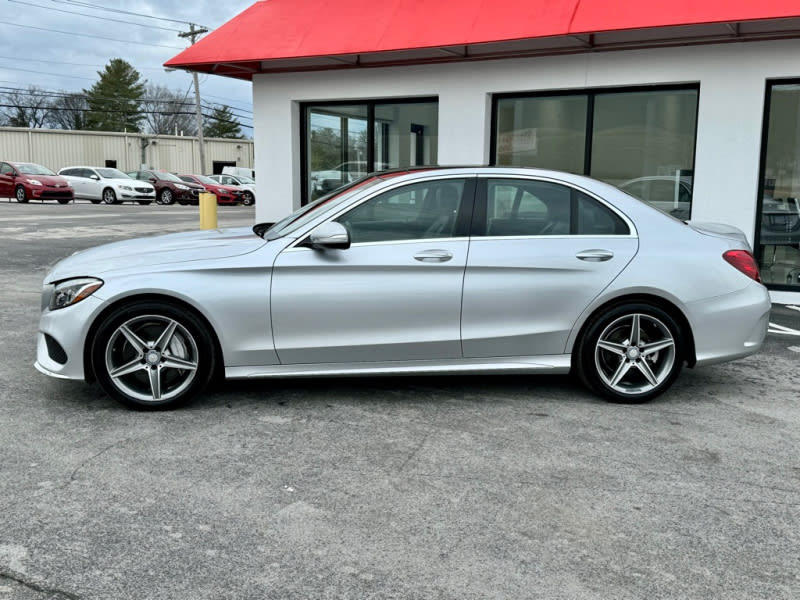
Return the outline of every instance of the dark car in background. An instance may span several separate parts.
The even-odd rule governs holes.
[[[201,185],[190,182],[185,182],[175,175],[166,171],[156,170],[127,171],[127,176],[152,184],[156,191],[156,204],[170,205],[176,202],[183,205],[190,204],[199,205],[199,193],[204,192],[205,188]]]
[[[14,197],[20,203],[26,203],[30,200],[55,200],[62,204],[67,204],[74,199],[73,189],[68,181],[48,168],[35,163],[21,162],[0,162],[0,197],[10,198]]]
[[[206,176],[200,175],[179,174],[178,177],[185,182],[195,183],[203,186],[207,192],[212,193],[217,197],[217,204],[239,204],[243,202],[243,193],[241,188],[224,185]]]

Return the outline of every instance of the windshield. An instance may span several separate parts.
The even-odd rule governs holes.
[[[255,180],[249,177],[245,176],[237,176],[237,179],[243,184],[255,184]]]
[[[316,217],[320,208],[330,209],[340,204],[356,193],[366,188],[371,187],[381,181],[377,176],[357,181],[346,187],[340,188],[302,207],[275,224],[267,230],[264,236],[268,241],[282,237],[295,231],[303,226]]]
[[[129,179],[130,177],[126,174],[116,169],[112,168],[99,168],[95,170],[101,177],[109,179]]]
[[[40,175],[55,175],[55,173],[49,169],[43,166],[37,164],[31,163],[21,163],[16,165],[17,169],[23,174]]]
[[[199,181],[203,183],[214,185],[218,185],[220,183],[208,177],[201,175],[197,175],[193,177]]]
[[[154,172],[154,175],[158,178],[164,180],[176,182],[181,183],[185,182],[172,173],[158,171],[160,172]]]

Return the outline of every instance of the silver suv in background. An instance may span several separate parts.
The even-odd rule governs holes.
[[[155,189],[150,183],[133,179],[126,174],[115,168],[80,166],[72,166],[61,169],[58,174],[68,180],[74,189],[74,198],[88,200],[96,204],[103,202],[107,204],[114,204],[126,201],[135,202],[144,205],[150,205],[155,199]]]

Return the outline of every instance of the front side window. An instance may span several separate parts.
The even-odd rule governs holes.
[[[364,243],[450,237],[456,236],[458,218],[464,194],[465,179],[453,179],[418,183],[391,190],[368,200],[336,219],[340,223],[348,230],[352,243]]]

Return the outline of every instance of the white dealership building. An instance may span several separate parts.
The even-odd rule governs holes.
[[[775,0],[642,3],[629,0],[460,0],[373,2],[358,0],[264,0],[254,5],[171,60],[168,66],[252,80],[254,99],[255,165],[263,200],[256,205],[258,221],[274,221],[336,185],[368,171],[425,164],[457,165],[508,164],[552,168],[589,175],[612,183],[685,219],[731,222],[747,233],[776,302],[800,302],[800,2]]]

